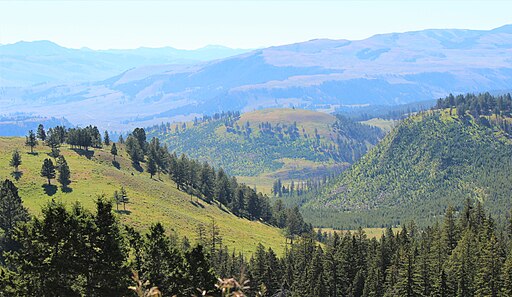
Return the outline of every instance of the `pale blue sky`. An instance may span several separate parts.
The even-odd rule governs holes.
[[[442,1],[415,1],[411,0],[395,1],[237,1],[90,1],[0,1],[0,43],[5,44],[19,41],[50,40],[68,47],[78,48],[86,46],[94,49],[150,47],[170,46],[189,49],[201,47],[210,44],[217,44],[241,48],[253,48],[292,43],[318,38],[347,39],[362,39],[378,33],[399,32],[431,28],[450,28],[489,29],[512,23],[512,1],[464,1],[460,0]]]

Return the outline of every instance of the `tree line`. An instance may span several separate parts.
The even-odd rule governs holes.
[[[44,206],[41,217],[29,217],[13,184],[5,180],[0,189],[0,227],[2,231],[2,264],[0,268],[0,280],[3,286],[2,294],[6,296],[129,296],[129,287],[142,291],[156,286],[164,296],[269,296],[405,296],[409,297],[444,296],[512,296],[512,223],[505,229],[498,229],[492,217],[487,215],[478,201],[467,200],[464,208],[458,211],[448,206],[443,220],[429,227],[419,228],[412,221],[396,233],[389,227],[380,238],[368,238],[362,228],[354,232],[332,233],[323,237],[323,245],[318,244],[313,233],[308,233],[288,245],[284,256],[279,256],[270,248],[258,245],[255,254],[248,256],[228,250],[223,244],[214,220],[209,226],[198,226],[194,244],[187,238],[180,239],[174,233],[168,234],[160,223],[153,224],[145,235],[120,224],[112,212],[112,205],[100,196],[97,200],[95,212],[89,212],[77,203],[69,210],[55,200]],[[239,295],[222,294],[222,290],[227,288]]]
[[[134,164],[138,165],[145,160],[146,166],[146,171],[150,174],[150,178],[157,174],[168,174],[176,184],[178,189],[200,198],[209,203],[216,201],[225,207],[235,215],[253,220],[261,220],[265,222],[282,228],[286,228],[290,237],[311,231],[312,227],[304,222],[298,210],[281,208],[282,202],[275,202],[273,206],[268,197],[237,181],[235,177],[228,176],[221,167],[217,170],[207,163],[192,159],[183,154],[179,157],[174,153],[170,153],[166,145],[162,145],[157,137],[153,137],[149,143],[144,128],[136,128],[127,136],[125,144],[126,150]]]

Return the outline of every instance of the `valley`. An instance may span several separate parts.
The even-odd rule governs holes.
[[[220,114],[215,118],[192,122],[156,126],[148,129],[149,135],[158,137],[168,145],[168,149],[175,152],[179,155],[183,153],[222,168],[245,183],[269,194],[272,183],[279,179],[287,183],[318,179],[339,173],[359,158],[385,134],[382,130],[368,125],[363,125],[348,119],[324,113],[292,108],[288,109],[266,109],[241,114],[235,113]]]
[[[0,297],[512,297],[512,46],[511,1],[281,1],[140,1],[39,1],[0,1]]]

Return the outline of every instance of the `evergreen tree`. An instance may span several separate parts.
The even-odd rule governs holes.
[[[118,151],[117,148],[116,143],[112,143],[112,146],[110,151],[113,156],[114,161],[115,161],[115,157],[118,155]]]
[[[155,161],[153,157],[149,155],[146,166],[146,170],[150,175],[151,180],[153,177],[157,172],[157,166]]]
[[[207,201],[213,201],[215,192],[215,174],[214,170],[210,167],[208,163],[204,162],[201,169],[200,178],[200,182],[201,192],[205,197]]]
[[[399,278],[396,289],[399,295],[399,296],[414,297],[418,296],[422,296],[422,293],[420,281],[421,277],[416,260],[415,250],[411,247],[405,247],[401,253]]]
[[[123,199],[120,193],[116,190],[115,190],[113,194],[113,199],[116,204],[116,210],[119,211],[119,204],[121,204],[123,200]]]
[[[144,153],[138,141],[134,136],[130,135],[129,135],[126,141],[125,147],[127,152],[130,157],[130,158],[134,164],[140,164],[138,163],[144,160]]]
[[[123,210],[127,211],[126,210],[126,203],[129,203],[129,198],[126,191],[124,187],[121,187],[120,189],[119,196],[123,205]]]
[[[457,229],[454,216],[454,208],[451,206],[449,206],[446,211],[443,228],[443,238],[446,255],[450,255],[453,249],[456,247],[458,239]]]
[[[11,235],[17,223],[27,221],[29,217],[27,209],[23,205],[16,186],[9,180],[5,180],[2,184],[0,190],[0,230],[2,230],[3,238],[0,235],[0,250],[8,251],[13,248]],[[2,256],[0,252],[0,260]]]
[[[38,137],[41,141],[45,141],[46,137],[46,133],[43,125],[41,124],[39,124],[37,131],[37,139]]]
[[[30,147],[31,151],[32,155],[33,153],[33,149],[38,143],[38,142],[34,133],[33,130],[30,130],[28,133],[28,134],[26,137],[25,145]]]
[[[198,245],[185,253],[186,266],[185,270],[186,270],[187,285],[186,292],[192,295],[194,295],[198,292],[197,289],[209,292],[215,290],[215,285],[216,279],[214,271],[205,255],[202,245]]]
[[[488,296],[497,297],[500,292],[501,282],[501,268],[503,259],[500,254],[500,248],[497,240],[495,236],[492,234],[490,238],[481,243],[480,253],[481,252],[475,283],[476,283],[476,296]]]
[[[18,173],[19,167],[22,163],[21,155],[20,155],[18,150],[15,150],[12,154],[12,155],[9,165],[14,168],[14,172]]]
[[[109,146],[111,141],[110,140],[109,134],[108,131],[105,131],[104,134],[104,141],[103,141],[106,146]]]
[[[170,239],[165,235],[165,231],[162,224],[158,223],[151,226],[147,235],[144,246],[142,250],[142,272],[143,278],[147,280],[153,285],[158,287],[165,296],[182,293],[186,284],[184,273],[183,260],[181,253],[171,243]]]
[[[41,170],[41,176],[47,178],[48,182],[48,185],[52,185],[51,184],[50,180],[54,178],[55,178],[56,174],[55,173],[55,167],[51,159],[48,158],[44,160]]]
[[[136,139],[137,143],[138,143],[143,155],[147,153],[147,147],[148,147],[145,130],[142,128],[135,128],[131,135]]]
[[[67,188],[70,182],[70,170],[66,160],[65,159],[62,155],[58,157],[57,164],[58,175],[57,179],[60,184],[61,184],[62,188]]]
[[[129,270],[126,263],[127,255],[127,250],[117,221],[112,212],[112,206],[110,202],[105,201],[103,197],[99,197],[96,202],[97,212],[94,218],[95,230],[93,243],[94,247],[94,261],[91,268],[92,274],[89,281],[94,284],[91,291],[93,296],[115,296],[127,290]]]
[[[125,141],[122,134],[121,136],[120,134],[118,141],[118,143],[123,144],[125,143]]]
[[[501,290],[503,296],[512,296],[512,251],[509,250],[506,260],[502,268],[502,273],[501,278],[502,276],[503,285]]]
[[[446,264],[447,270],[447,282],[450,289],[459,296],[473,296],[476,288],[475,279],[478,262],[478,248],[475,235],[470,229],[465,230],[461,239],[456,246]]]

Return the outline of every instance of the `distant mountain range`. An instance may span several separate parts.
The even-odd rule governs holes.
[[[44,83],[62,83],[92,81],[102,80],[117,75],[122,72],[132,68],[148,65],[173,64],[190,64],[228,57],[250,51],[241,49],[233,49],[221,46],[208,46],[195,50],[181,50],[170,47],[156,48],[149,48],[101,50],[92,50],[87,48],[77,49],[66,48],[49,41],[20,42],[0,46],[0,85],[4,87],[23,86]]]
[[[376,35],[364,40],[317,40],[256,50],[232,57],[189,65],[159,65],[138,67],[104,80],[82,83],[44,84],[22,88],[3,88],[0,97],[0,104],[7,113],[18,111],[39,113],[46,116],[64,116],[72,122],[81,125],[93,122],[106,129],[129,129],[135,126],[145,126],[178,119],[192,118],[197,115],[229,110],[247,111],[269,107],[287,107],[292,106],[310,109],[332,110],[349,105],[388,105],[435,99],[450,93],[459,93],[509,89],[512,84],[512,24],[491,30],[462,30],[458,29],[434,30]],[[20,70],[20,77],[34,73],[30,66],[25,72]],[[95,54],[116,56],[120,52],[102,52]],[[10,76],[3,80],[16,80]]]

